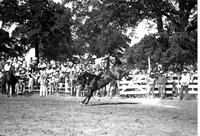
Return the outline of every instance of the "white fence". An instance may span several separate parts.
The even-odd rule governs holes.
[[[125,81],[127,80],[119,81],[118,82],[118,88],[120,92],[120,94],[125,95],[144,95],[148,93],[147,90],[147,84],[145,79],[144,81],[144,77],[143,75],[143,79],[137,82],[130,80],[132,81]],[[195,94],[195,96],[198,92],[198,82],[197,73],[194,77],[194,80],[191,82],[190,83],[188,87],[189,91],[187,92],[190,94]],[[171,95],[173,94],[173,87],[172,83],[167,83],[166,85],[165,92],[166,94]],[[178,77],[175,73],[172,77],[173,81],[177,84],[176,86],[179,91],[181,87],[179,83]],[[59,92],[61,93],[65,93],[65,83],[59,83]],[[158,94],[159,93],[158,90],[157,85],[155,85],[154,94]],[[68,94],[70,92],[69,90]],[[77,87],[76,89],[78,89]],[[70,88],[69,89],[70,91]]]
[[[138,81],[140,82],[130,81],[120,81],[119,80],[118,85],[120,92],[121,95],[132,95],[145,94],[149,93],[147,91],[147,84],[145,80],[141,78],[142,80]],[[198,79],[197,74],[195,74],[192,81],[190,83],[188,87],[189,90],[188,91],[189,94],[198,94]],[[173,86],[171,82],[167,82],[169,83],[166,83],[165,94],[173,95]],[[181,86],[179,82],[178,77],[176,74],[172,75],[172,81],[177,85],[175,86],[179,91]],[[154,94],[159,94],[157,85],[155,85]]]
[[[148,93],[147,90],[147,85],[144,75],[141,79],[143,79],[136,82],[132,80],[130,81],[122,80],[124,81],[118,81],[118,85],[119,91],[121,95],[144,95]],[[193,94],[197,95],[198,93],[198,79],[197,74],[195,74],[193,80],[194,81],[191,81],[188,87],[189,91],[188,92],[189,94]],[[172,83],[168,83],[166,84],[165,93],[171,95],[173,94],[173,87]],[[65,83],[59,83],[59,93],[71,93],[71,88],[68,89],[68,92],[65,92]],[[176,87],[179,91],[181,87],[178,79],[178,76],[174,74],[172,77],[173,81],[176,83]],[[159,93],[158,90],[157,85],[155,85],[154,94],[158,94]],[[34,91],[38,92],[40,90],[35,88]],[[26,89],[28,89],[27,87],[26,85]],[[76,89],[78,89],[77,87]]]

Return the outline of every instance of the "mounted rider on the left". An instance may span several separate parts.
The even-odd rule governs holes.
[[[13,96],[11,95],[15,93],[15,84],[16,84],[18,80],[16,76],[15,75],[15,67],[13,66],[11,61],[9,59],[4,66],[3,77],[2,75],[1,84],[2,94],[7,94],[9,96]]]

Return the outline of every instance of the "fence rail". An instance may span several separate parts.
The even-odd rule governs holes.
[[[120,81],[119,80],[118,85],[120,92],[120,94],[125,95],[130,95],[141,94],[145,94],[149,93],[147,91],[147,84],[144,80],[140,82],[128,81]],[[193,79],[189,84],[188,89],[188,93],[191,94],[197,95],[198,93],[198,79],[197,74],[195,74]],[[167,83],[166,84],[165,93],[171,95],[173,94],[173,84],[169,82]],[[176,85],[175,87],[179,90],[180,90],[181,86],[179,82],[178,77],[177,75],[173,75],[172,77],[173,80]],[[155,85],[154,92],[154,94],[158,94],[159,93],[158,91],[158,87],[159,86]]]
[[[144,80],[141,82],[128,81],[124,80],[125,81],[119,81],[118,83],[118,87],[120,94],[125,95],[132,95],[147,94],[147,84]],[[198,93],[198,79],[196,74],[194,77],[194,80],[191,82],[190,83],[188,87],[188,93],[191,94],[197,95]],[[166,83],[165,93],[171,95],[173,94],[173,87],[172,83]],[[68,92],[65,91],[65,83],[59,83],[59,93],[71,93],[70,88]],[[179,91],[180,89],[180,84],[176,75],[173,76],[173,81],[177,84],[176,86]],[[154,94],[159,94],[157,85],[155,85]],[[34,87],[34,92],[39,92],[39,87],[38,89],[35,85]],[[28,86],[26,84],[25,90],[29,89],[28,88]],[[1,90],[1,86],[0,88]]]

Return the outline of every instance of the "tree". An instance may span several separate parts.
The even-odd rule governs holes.
[[[9,39],[10,41],[9,37],[9,33],[6,31],[2,29],[0,29],[0,52],[4,52],[8,53],[9,49],[6,45],[10,44],[9,43]]]
[[[156,38],[157,35],[155,34],[153,34],[143,37],[140,42],[136,44],[132,47],[128,48],[126,52],[126,58],[128,62],[128,63],[132,64],[134,68],[138,68],[142,70],[148,69],[148,57],[151,57],[151,62],[153,65],[152,64],[153,69],[155,67],[157,62],[161,62],[162,50]]]
[[[111,20],[109,11],[107,9],[107,5],[98,1],[82,1],[80,2],[74,2],[74,10],[72,11],[76,17],[75,22],[78,22],[76,26],[75,25],[76,29],[77,30],[75,34],[78,38],[83,40],[85,45],[88,46],[88,50],[94,54],[98,56],[103,56],[107,54],[107,55],[118,54],[128,47],[128,42],[129,44],[130,40],[119,27],[115,22],[116,21],[109,21]]]
[[[18,48],[18,46],[14,46],[13,44],[14,40],[11,38],[10,37],[8,32],[7,31],[8,27],[9,29],[13,23],[17,20],[18,10],[17,1],[15,0],[8,0],[4,1],[1,1],[0,4],[0,20],[1,24],[0,33],[0,51],[1,55],[7,56],[7,55],[11,56],[15,55],[19,55],[19,51],[17,51],[13,49]]]
[[[172,0],[164,1],[160,0],[150,1],[142,1],[143,6],[141,6],[146,8],[141,8],[143,12],[141,12],[144,18],[148,17],[156,21],[158,33],[154,35],[152,40],[147,40],[153,36],[147,36],[142,39],[141,42],[127,50],[129,51],[128,61],[134,64],[138,64],[140,68],[146,65],[147,67],[147,57],[150,57],[154,66],[156,62],[162,64],[165,70],[169,68],[175,71],[180,71],[188,65],[196,65],[197,61],[197,0],[188,1],[190,0],[182,1],[177,0],[173,1]],[[129,20],[128,24],[133,16],[134,19],[136,13],[132,13],[134,14],[129,14]],[[137,59],[140,55],[145,55],[146,57],[141,57],[141,60]],[[133,51],[134,55],[130,55],[130,50]],[[154,49],[153,54],[151,54],[151,50]],[[155,44],[158,47],[154,48]],[[166,19],[163,21],[163,17]],[[149,46],[152,48],[149,50]]]
[[[64,4],[56,4],[50,0],[3,0],[0,4],[0,18],[2,21],[3,27],[8,27],[14,23],[17,23],[17,27],[13,34],[12,39],[16,44],[20,44],[23,48],[35,47],[37,56],[42,55],[50,59],[56,59],[60,60],[73,58],[74,55],[79,54],[83,55],[85,52],[89,52],[100,57],[105,55],[118,56],[126,55],[125,57],[136,67],[146,68],[147,57],[151,57],[152,63],[162,63],[165,68],[171,67],[174,69],[182,69],[187,65],[195,65],[197,58],[197,0],[126,0],[122,1],[104,0],[81,0],[77,1],[71,0],[63,0]],[[143,38],[140,43],[132,47],[128,48],[128,44],[130,40],[125,34],[126,30],[130,27],[134,29],[143,19],[149,19],[154,21],[157,25],[158,34],[150,35]],[[64,6],[65,4],[71,2],[72,4],[72,11]],[[182,58],[188,59],[183,63]]]
[[[146,69],[147,69],[148,64],[147,60],[149,56],[151,59],[152,68],[154,69],[156,67],[156,63],[162,64],[165,71],[166,70],[179,71],[179,72],[185,68],[189,65],[194,65],[192,66],[196,67],[197,59],[197,34],[194,30],[194,32],[189,34],[187,33],[176,33],[170,36],[169,42],[170,48],[168,48],[164,53],[160,44],[158,35],[155,34],[146,36],[137,44],[132,47],[128,48],[126,54],[127,59],[130,64],[134,65],[135,68]]]
[[[82,42],[77,43],[85,47],[85,50],[97,56],[98,57],[102,57],[106,55],[111,56],[115,56],[122,57],[123,54],[125,49],[129,47],[128,42],[129,44],[130,40],[124,33],[124,30],[120,28],[120,27],[116,22],[115,20],[111,21],[110,11],[106,9],[109,6],[105,4],[100,1],[73,1],[73,10],[72,12],[75,17],[74,22],[75,22],[73,27],[75,40],[77,39]]]
[[[11,38],[14,39],[15,43],[19,43],[23,48],[24,46],[25,51],[33,46],[36,50],[36,58],[43,57],[50,59],[61,60],[68,59],[73,61],[73,56],[76,52],[74,49],[71,34],[71,14],[70,10],[61,4],[57,4],[50,0],[9,0],[5,0],[0,3],[0,8],[2,12],[0,13],[1,19],[3,23],[3,26],[9,26],[16,22],[17,26],[13,33]]]
[[[175,71],[180,71],[186,68],[187,68],[188,65],[192,65],[195,67],[196,67],[197,61],[197,32],[195,31],[191,33],[190,34],[186,32],[182,32],[176,33],[171,36],[169,40],[170,47],[167,51],[163,53],[163,59],[162,59],[165,69],[170,68]]]
[[[20,6],[26,7],[25,8],[25,12],[26,11],[28,15],[24,22],[17,27],[14,33],[14,36],[20,39],[22,44],[30,45],[36,49],[36,57],[38,58],[43,56],[49,59],[53,59],[68,58],[70,55],[68,49],[70,48],[68,48],[71,44],[71,32],[69,28],[70,28],[70,13],[64,6],[45,0],[37,1],[39,0],[30,0]],[[64,54],[68,54],[67,58]],[[39,56],[39,52],[41,53]]]

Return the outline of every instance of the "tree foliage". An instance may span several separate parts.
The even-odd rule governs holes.
[[[169,68],[174,71],[180,71],[189,65],[195,66],[197,62],[197,0],[188,1],[190,0],[183,1],[173,0],[175,1],[170,0],[166,1],[158,0],[150,1],[146,1],[142,1],[144,8],[142,13],[144,17],[149,17],[154,20],[157,26],[158,33],[154,35],[150,35],[145,37],[137,44],[127,50],[127,54],[128,61],[136,67],[141,68],[147,68],[148,63],[147,62],[147,58],[149,57],[151,58],[152,66],[156,66],[156,63],[162,64],[165,70],[168,70]],[[134,15],[131,15],[130,18],[134,18]]]
[[[10,26],[14,23],[18,25],[17,26],[13,33],[11,38],[15,40],[15,43],[17,43],[26,49],[26,50],[32,47],[36,47],[36,55],[39,59],[39,57],[44,57],[50,59],[60,60],[64,60],[68,59],[73,61],[73,57],[72,55],[77,53],[76,49],[74,49],[71,34],[71,13],[70,9],[61,4],[57,4],[50,0],[7,0],[3,0],[0,4],[0,8],[2,12],[0,13],[1,19],[3,23],[3,27]]]
[[[111,21],[111,17],[108,9],[108,5],[99,1],[85,1],[81,0],[83,1],[73,1],[73,13],[75,17],[76,17],[74,21],[75,21],[74,29],[76,30],[74,34],[76,38],[82,41],[83,42],[79,43],[86,47],[86,50],[93,54],[99,56],[97,57],[101,57],[105,55],[123,55],[123,51],[130,45],[127,44],[131,41],[130,40],[123,32],[115,22],[116,21]]]
[[[82,55],[87,52],[89,52],[100,57],[105,55],[118,56],[123,56],[129,61],[126,61],[135,67],[142,69],[147,69],[147,58],[151,57],[152,66],[155,67],[157,63],[162,64],[165,69],[171,68],[173,70],[181,70],[188,65],[195,65],[197,62],[197,0],[119,0],[80,0],[76,1],[72,0],[63,0],[63,4],[57,4],[50,0],[4,0],[0,2],[0,21],[2,21],[2,28],[0,32],[1,47],[6,47],[12,44],[13,48],[19,50],[35,47],[37,56],[43,56],[52,59],[60,60],[71,59],[73,62],[73,56],[78,54]],[[154,21],[157,25],[158,33],[145,36],[138,44],[129,47],[130,40],[125,33],[130,28],[134,29],[143,19],[148,19]],[[10,38],[3,28],[8,28],[14,23],[18,25]],[[65,3],[71,3],[72,9],[66,7]]]
[[[10,41],[9,38],[9,33],[2,29],[0,29],[0,52],[4,52],[8,53],[9,52],[9,48],[6,46],[8,46]]]
[[[128,63],[132,64],[135,68],[143,69],[147,69],[148,67],[148,57],[152,58],[151,59],[151,66],[153,70],[155,70],[157,66],[157,64],[162,64],[164,69],[165,70],[180,71],[185,68],[189,65],[194,65],[192,66],[196,67],[197,59],[197,34],[194,30],[194,32],[189,34],[187,32],[183,32],[175,33],[174,34],[170,36],[169,40],[167,41],[170,47],[164,52],[163,51],[162,46],[160,46],[159,34],[152,34],[144,37],[140,42],[136,44],[132,47],[128,48],[126,52],[126,57],[128,61]]]

